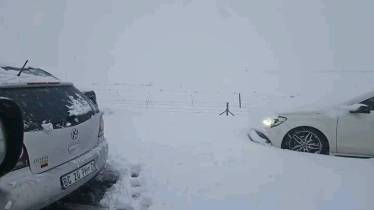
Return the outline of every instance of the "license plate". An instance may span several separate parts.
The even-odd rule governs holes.
[[[62,188],[65,189],[74,184],[78,182],[85,177],[91,174],[96,170],[95,163],[96,162],[92,161],[83,166],[65,175],[60,178]]]

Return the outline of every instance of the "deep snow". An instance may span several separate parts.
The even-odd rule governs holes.
[[[266,147],[249,142],[246,136],[249,128],[264,116],[283,109],[309,105],[320,106],[343,100],[374,88],[371,78],[373,74],[374,31],[370,21],[374,16],[372,11],[374,1],[357,1],[243,0],[148,0],[126,1],[115,0],[101,1],[21,1],[1,0],[0,5],[0,61],[20,66],[28,58],[33,66],[41,67],[66,80],[97,91],[99,103],[105,113],[106,133],[110,146],[110,163],[122,173],[119,182],[109,190],[101,203],[106,206],[141,209],[317,209],[371,209],[374,204],[371,198],[373,161],[303,154]],[[235,117],[218,116],[225,108],[225,102],[229,102]],[[239,111],[237,102],[239,93],[243,95],[244,107]]]
[[[236,103],[235,92],[218,94],[195,91],[192,100],[189,92],[176,87],[170,89],[153,85],[118,84],[95,84],[93,88],[97,91],[99,102],[105,113],[106,136],[110,145],[110,163],[123,173],[121,178],[106,194],[101,203],[112,208],[131,207],[138,209],[213,209],[277,209],[294,210],[303,209],[307,210],[322,209],[370,209],[374,205],[370,196],[373,183],[370,178],[374,175],[374,164],[373,160],[342,158],[293,152],[255,144],[248,140],[247,135],[250,126],[256,123],[256,117],[268,113],[272,106],[276,111],[275,100],[279,106],[293,106],[295,101],[305,96],[280,95],[272,93],[258,95],[248,93],[243,95],[244,109],[240,110]],[[225,107],[225,99],[231,103],[235,117],[217,116]],[[139,175],[135,180],[130,176],[134,171]]]

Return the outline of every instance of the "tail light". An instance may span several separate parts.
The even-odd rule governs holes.
[[[98,137],[103,137],[104,135],[104,124],[103,115],[101,115],[100,119],[99,130]]]
[[[92,102],[89,104],[92,104],[93,108],[97,114],[99,111],[99,109],[96,97],[96,93],[93,91],[88,91],[84,92],[81,92],[88,98],[89,102]]]
[[[89,98],[95,105],[99,105],[97,104],[96,93],[93,91],[86,91],[82,93]]]
[[[24,145],[22,148],[22,149],[18,162],[17,161],[15,168],[14,166],[13,171],[23,168],[29,167],[29,159],[27,151]]]

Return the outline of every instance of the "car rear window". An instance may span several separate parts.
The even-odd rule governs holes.
[[[0,88],[0,96],[12,99],[19,105],[23,112],[24,122],[24,127],[25,131],[37,131],[47,127],[51,129],[52,125],[54,130],[77,125],[86,121],[92,117],[95,113],[95,109],[91,101],[84,96],[79,90],[72,86],[48,86],[46,87],[33,87],[11,88]]]

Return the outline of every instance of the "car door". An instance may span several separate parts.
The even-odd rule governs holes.
[[[359,155],[374,155],[374,98],[370,98],[366,100],[359,103],[369,106],[371,113],[347,113],[339,117],[337,128],[337,149],[338,153],[346,154]]]

